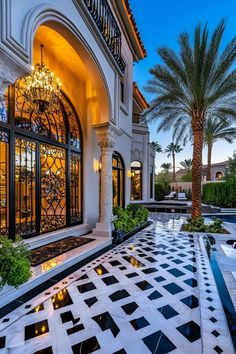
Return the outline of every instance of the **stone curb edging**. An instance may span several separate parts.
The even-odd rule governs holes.
[[[197,272],[199,296],[201,329],[202,337],[202,353],[205,354],[217,353],[235,354],[234,348],[223,308],[220,297],[214,277],[208,257],[203,238],[204,234],[194,234],[194,242],[196,257]]]

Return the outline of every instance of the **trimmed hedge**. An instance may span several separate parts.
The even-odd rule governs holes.
[[[116,231],[120,231],[121,230],[127,233],[128,232],[135,228],[139,226],[148,220],[148,211],[146,208],[139,204],[130,204],[124,209],[120,207],[116,207],[113,209],[113,213],[114,217],[113,224],[114,226]]]
[[[203,201],[207,204],[211,204],[216,206],[225,207],[236,207],[236,180],[232,180],[232,181],[223,182],[219,183],[209,183],[204,185],[203,188]]]

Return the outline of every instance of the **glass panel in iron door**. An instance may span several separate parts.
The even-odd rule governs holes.
[[[64,149],[45,144],[41,144],[40,149],[41,177],[41,209],[40,232],[43,233],[48,232],[65,227],[66,225],[66,152]]]

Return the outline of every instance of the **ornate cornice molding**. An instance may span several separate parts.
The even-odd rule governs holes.
[[[12,84],[20,77],[24,75],[28,74],[28,71],[24,69],[15,62],[10,58],[0,49],[0,102],[3,98],[3,95],[8,86]]]

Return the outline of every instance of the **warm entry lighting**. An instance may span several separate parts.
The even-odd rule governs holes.
[[[61,83],[58,78],[55,77],[53,72],[50,71],[43,62],[43,51],[44,45],[42,44],[40,45],[41,55],[41,61],[33,66],[32,75],[25,78],[26,88],[24,94],[25,98],[32,104],[34,105],[36,110],[40,113],[46,112],[51,112],[55,110],[55,106],[59,103],[59,99],[61,95]]]

